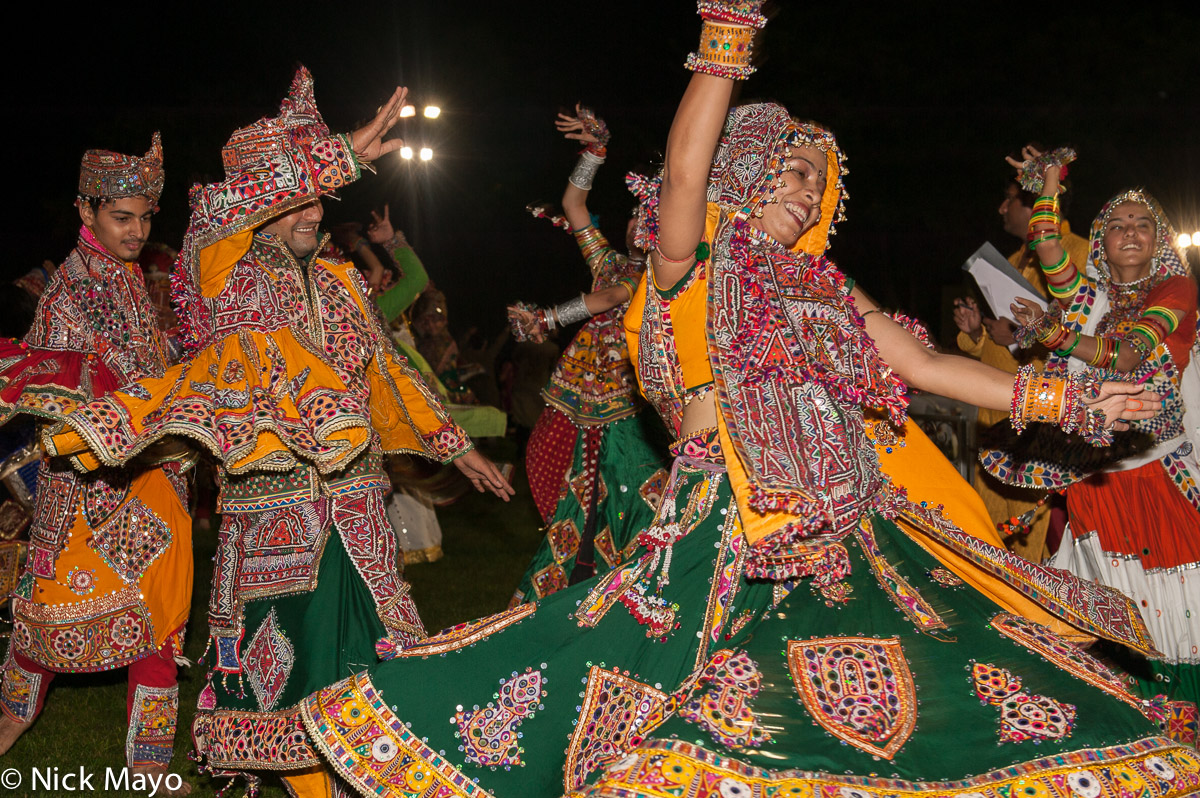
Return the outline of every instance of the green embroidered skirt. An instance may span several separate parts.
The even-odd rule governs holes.
[[[1148,710],[1103,664],[1042,627],[1004,612],[953,574],[896,524],[877,515],[865,517],[856,533],[829,547],[832,578],[773,582],[744,576],[748,550],[725,473],[710,460],[679,458],[652,529],[674,545],[637,551],[625,565],[542,600],[449,629],[308,697],[300,706],[311,740],[332,766],[364,795],[526,798],[563,795],[620,796],[879,798],[886,796],[1107,798],[1183,796],[1200,789],[1200,757],[1162,737]]]
[[[319,765],[321,759],[306,740],[297,705],[309,693],[377,662],[380,651],[407,645],[425,636],[405,582],[396,573],[398,550],[395,535],[384,512],[383,477],[373,459],[343,477],[325,483],[326,497],[296,500],[280,484],[268,495],[260,483],[267,479],[284,482],[301,478],[294,473],[246,479],[255,490],[238,492],[238,484],[228,479],[223,491],[223,518],[214,570],[209,620],[210,634],[208,685],[201,691],[193,733],[203,767],[217,775],[260,770],[291,770]]]
[[[572,459],[554,515],[547,527],[547,534],[536,552],[513,597],[512,605],[543,598],[565,587],[574,568],[586,519],[585,505],[590,499],[589,491],[598,489],[593,559],[597,573],[601,574],[623,561],[634,537],[651,522],[667,477],[663,456],[653,442],[656,433],[661,432],[661,425],[649,410],[599,426],[583,429],[576,435]],[[594,435],[599,439],[594,463],[589,462],[588,435]]]

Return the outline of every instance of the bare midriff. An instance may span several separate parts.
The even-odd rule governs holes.
[[[697,398],[685,405],[682,415],[681,432],[681,437],[689,437],[700,431],[717,427],[717,412],[714,394],[710,392],[704,396]]]

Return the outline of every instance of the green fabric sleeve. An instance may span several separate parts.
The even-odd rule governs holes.
[[[429,283],[428,275],[421,261],[413,249],[407,246],[399,246],[392,251],[393,258],[403,274],[397,283],[378,297],[377,302],[386,320],[390,323],[408,308],[415,300],[417,296]]]

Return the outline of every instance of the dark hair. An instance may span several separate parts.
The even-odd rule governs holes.
[[[1059,203],[1060,215],[1065,217],[1069,211],[1074,193],[1071,189],[1071,182],[1069,178],[1061,180],[1062,189],[1059,194]],[[1014,186],[1017,190],[1017,197],[1024,207],[1032,209],[1038,194],[1023,189],[1019,181],[1015,176],[1008,180],[1007,186]]]

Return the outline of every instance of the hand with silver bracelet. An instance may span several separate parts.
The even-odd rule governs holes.
[[[539,308],[528,303],[518,302],[508,307],[508,317],[514,337],[521,342],[531,340],[537,343],[544,341],[547,334],[560,327],[565,327],[592,317],[593,313],[587,307],[585,294],[581,293],[579,296],[551,308]]]
[[[583,191],[591,191],[596,172],[605,159],[607,151],[607,145],[611,137],[606,124],[589,109],[576,103],[576,116],[559,113],[556,128],[569,139],[582,142],[586,145],[569,179],[570,183]]]

